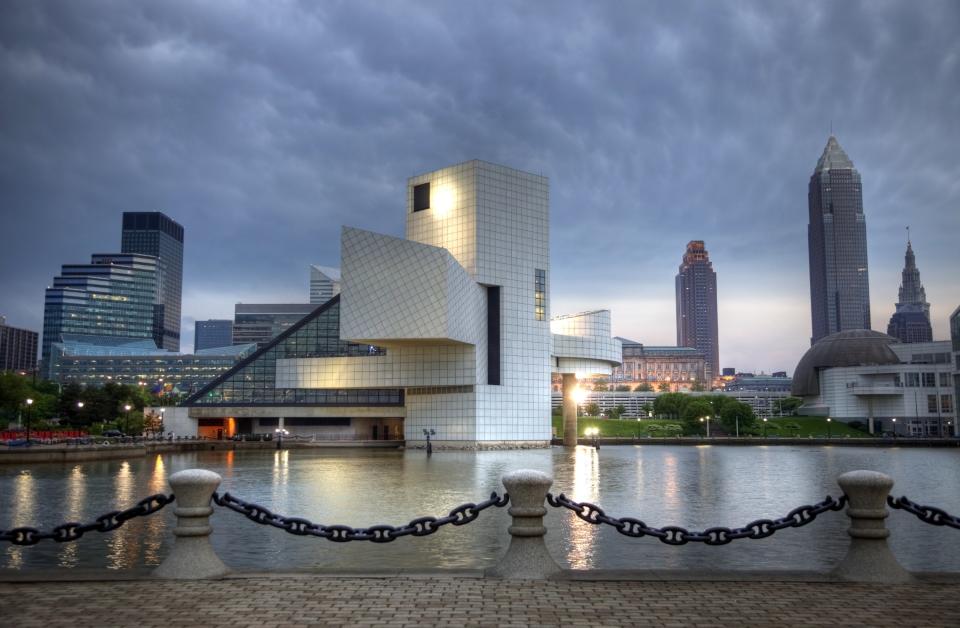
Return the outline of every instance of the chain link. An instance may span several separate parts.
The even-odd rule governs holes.
[[[134,518],[150,515],[160,510],[175,499],[174,495],[156,494],[141,500],[134,506],[126,510],[109,512],[96,518],[94,522],[85,524],[74,522],[70,522],[57,526],[47,533],[31,527],[21,527],[8,530],[0,530],[0,541],[8,541],[15,545],[27,546],[34,545],[43,540],[52,540],[59,543],[79,540],[87,532],[96,531],[102,533],[112,531],[120,527],[127,521]]]
[[[435,533],[443,526],[448,525],[461,526],[476,520],[482,510],[492,507],[504,507],[509,501],[509,496],[505,494],[501,497],[494,491],[488,500],[478,503],[467,503],[454,508],[445,516],[440,518],[429,516],[417,518],[402,526],[376,525],[365,528],[354,528],[343,525],[327,525],[314,523],[306,519],[279,515],[262,506],[244,501],[228,493],[221,496],[217,493],[213,493],[213,501],[218,505],[239,513],[258,524],[271,526],[299,536],[314,536],[336,542],[365,541],[376,543],[386,543],[405,536],[425,536]]]
[[[925,523],[938,526],[948,526],[956,529],[960,529],[960,518],[954,516],[939,508],[917,504],[904,496],[897,498],[887,495],[887,504],[893,509],[897,509],[904,510],[912,514]]]
[[[841,510],[847,504],[847,498],[844,494],[838,499],[828,496],[823,501],[813,505],[806,505],[796,508],[783,517],[774,520],[766,519],[759,519],[739,528],[713,527],[700,531],[691,531],[679,526],[667,526],[660,528],[649,526],[641,520],[630,517],[617,518],[607,515],[602,508],[587,502],[576,502],[561,494],[556,497],[549,493],[546,498],[550,506],[557,508],[566,508],[572,511],[582,520],[595,525],[608,525],[615,528],[621,534],[636,538],[651,536],[666,544],[673,545],[683,545],[693,542],[709,545],[724,545],[738,539],[765,539],[781,529],[805,526],[815,520],[817,516],[825,512]]]

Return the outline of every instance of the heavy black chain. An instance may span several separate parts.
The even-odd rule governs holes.
[[[954,516],[939,508],[917,504],[904,496],[897,498],[887,495],[887,503],[891,508],[904,510],[912,514],[925,523],[938,526],[948,526],[956,529],[960,529],[960,518]]]
[[[295,517],[284,517],[256,504],[246,502],[227,493],[221,496],[214,492],[213,501],[217,504],[239,513],[257,523],[278,528],[295,535],[320,537],[336,542],[363,541],[371,541],[375,543],[387,543],[404,536],[425,536],[435,533],[443,526],[449,524],[460,526],[476,520],[480,512],[492,506],[503,507],[508,503],[509,497],[506,493],[501,497],[494,491],[488,500],[478,503],[466,503],[451,510],[447,516],[437,518],[430,516],[417,518],[402,526],[376,525],[365,528],[354,528],[343,525],[326,525],[314,523],[306,519]]]
[[[141,500],[135,506],[125,510],[110,512],[100,516],[92,523],[85,524],[73,522],[65,523],[54,528],[49,532],[43,532],[31,527],[20,527],[4,531],[0,530],[0,541],[8,541],[15,545],[27,546],[34,545],[43,540],[49,539],[59,543],[79,540],[87,532],[94,531],[101,532],[108,532],[119,528],[127,521],[134,518],[150,515],[160,510],[175,499],[174,495],[156,494]]]
[[[599,507],[590,503],[573,501],[562,494],[556,497],[548,493],[547,500],[552,507],[563,507],[571,510],[582,520],[595,525],[605,524],[613,527],[621,534],[632,537],[652,536],[669,545],[682,545],[693,542],[700,542],[709,545],[724,545],[739,539],[760,539],[768,537],[781,529],[800,527],[812,522],[818,515],[828,511],[840,510],[848,503],[845,494],[838,499],[828,496],[823,501],[813,505],[805,505],[794,509],[785,516],[774,520],[766,519],[759,519],[739,528],[713,527],[700,531],[690,531],[679,526],[652,527],[638,519],[629,517],[617,518],[609,516]]]

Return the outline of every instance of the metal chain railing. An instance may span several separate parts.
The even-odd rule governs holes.
[[[376,525],[365,528],[354,528],[344,525],[327,525],[315,523],[303,518],[282,516],[256,504],[246,502],[227,493],[222,496],[214,492],[212,499],[216,504],[242,514],[250,520],[262,525],[268,525],[298,536],[315,536],[336,542],[369,541],[376,543],[387,543],[404,536],[425,536],[435,533],[443,526],[449,524],[456,526],[464,525],[477,519],[480,512],[490,507],[502,507],[508,504],[509,498],[507,494],[500,496],[494,491],[488,500],[478,503],[467,503],[454,508],[444,517],[435,517],[429,516],[417,518],[402,526]]]
[[[586,502],[575,502],[562,494],[556,497],[548,492],[547,500],[550,505],[557,508],[563,507],[572,511],[582,520],[595,525],[605,524],[613,527],[621,534],[635,538],[650,536],[670,545],[682,545],[693,542],[698,542],[710,545],[724,545],[738,539],[762,539],[772,535],[779,530],[804,526],[815,520],[817,516],[825,512],[841,510],[847,504],[847,497],[843,494],[838,500],[828,495],[823,501],[813,505],[805,505],[794,509],[783,517],[774,520],[766,519],[759,519],[739,528],[713,527],[700,531],[691,531],[679,526],[652,527],[638,519],[630,517],[617,518],[609,516],[599,506]]]
[[[950,514],[943,510],[935,507],[917,504],[904,496],[897,498],[887,495],[887,504],[893,509],[898,509],[903,510],[912,514],[925,523],[938,526],[948,526],[956,529],[960,529],[960,518]]]
[[[42,532],[35,528],[29,527],[20,527],[9,530],[0,530],[0,541],[8,541],[15,545],[27,546],[34,545],[43,540],[49,539],[59,543],[79,540],[85,533],[92,531],[103,532],[112,531],[120,527],[128,520],[153,514],[175,500],[174,495],[156,494],[140,500],[136,506],[120,511],[114,511],[97,517],[93,523],[86,524],[70,522],[57,526],[49,532]]]

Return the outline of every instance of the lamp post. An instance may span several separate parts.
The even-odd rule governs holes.
[[[827,424],[827,438],[830,439],[832,435],[831,431],[831,427],[832,419],[828,416],[826,420]]]
[[[279,427],[274,430],[277,435],[277,447],[276,445],[277,450],[281,450],[282,446],[283,436],[289,433],[285,428],[279,428]]]
[[[129,432],[129,417],[132,406],[129,404],[125,404],[124,407],[125,412],[124,433]]]
[[[591,437],[593,441],[594,448],[599,451],[599,441],[598,437],[599,433],[599,428],[595,427],[585,429],[585,435]]]
[[[763,418],[763,437],[766,438],[767,436],[767,423],[768,419],[767,418]]]
[[[710,417],[708,416],[706,417],[701,417],[700,420],[701,423],[705,423],[706,427],[706,437],[710,439]]]
[[[432,455],[432,449],[431,436],[436,434],[435,430],[431,428],[430,429],[424,428],[422,431],[426,438],[426,446],[428,455]]]
[[[161,419],[159,427],[159,432],[162,437],[163,432],[164,434],[165,429],[165,425],[164,421],[165,415],[165,408],[161,408],[160,411]]]
[[[896,425],[897,420],[896,418],[892,418],[892,426],[893,436],[896,440],[897,436],[897,432]]]
[[[32,398],[28,398],[25,400],[26,408],[26,415],[25,419],[26,433],[26,443],[29,447],[30,441],[30,427],[31,411],[32,405],[34,401]]]

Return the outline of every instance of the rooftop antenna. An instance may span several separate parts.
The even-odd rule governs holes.
[[[911,242],[910,237],[910,227],[908,226],[906,226],[906,230],[907,234],[908,245],[910,245]]]

